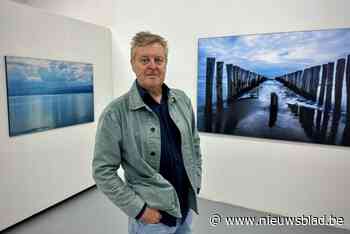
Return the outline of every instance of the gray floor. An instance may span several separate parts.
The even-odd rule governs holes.
[[[6,230],[2,233],[7,234],[116,234],[127,233],[127,217],[114,207],[111,202],[94,187],[67,201]],[[224,221],[215,227],[210,226],[209,221],[209,217],[213,214],[218,213],[224,216],[267,216],[268,214],[222,203],[213,202],[205,199],[200,199],[199,205],[201,214],[195,217],[193,228],[195,234],[216,233],[224,234],[229,233],[255,234],[258,233],[270,234],[285,233],[322,234],[326,233],[337,234],[350,234],[349,230],[340,229],[326,226],[230,226],[224,225]]]

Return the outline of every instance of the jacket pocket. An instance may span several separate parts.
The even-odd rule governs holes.
[[[176,208],[176,202],[177,204],[175,193],[176,193],[174,189],[169,182],[164,179],[161,175],[158,173],[151,177],[143,177],[133,178],[133,180],[128,183],[134,191],[146,202],[149,207],[169,212],[173,212]]]

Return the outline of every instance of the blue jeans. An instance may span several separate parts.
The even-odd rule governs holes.
[[[193,211],[189,209],[189,211],[184,222],[181,225],[181,219],[177,219],[177,223],[176,226],[170,227],[166,225],[161,223],[155,224],[146,224],[141,221],[129,217],[129,222],[128,226],[129,230],[129,234],[192,234],[192,230],[191,226],[192,226]]]

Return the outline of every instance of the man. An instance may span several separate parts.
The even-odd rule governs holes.
[[[108,105],[100,117],[97,131],[93,164],[93,176],[99,189],[115,204],[129,216],[129,234],[144,233],[178,233],[176,234],[191,233],[192,210],[198,213],[196,195],[199,191],[201,186],[201,157],[199,137],[190,100],[181,90],[171,89],[164,84],[168,55],[167,43],[161,36],[146,32],[140,32],[135,35],[131,44],[131,67],[137,77],[129,92],[118,98]],[[118,175],[117,171],[121,164],[124,170],[125,183]]]

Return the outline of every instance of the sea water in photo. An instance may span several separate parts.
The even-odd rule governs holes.
[[[51,60],[6,56],[6,66],[7,82],[9,129],[10,136],[36,132],[94,121],[93,76],[92,64]]]

